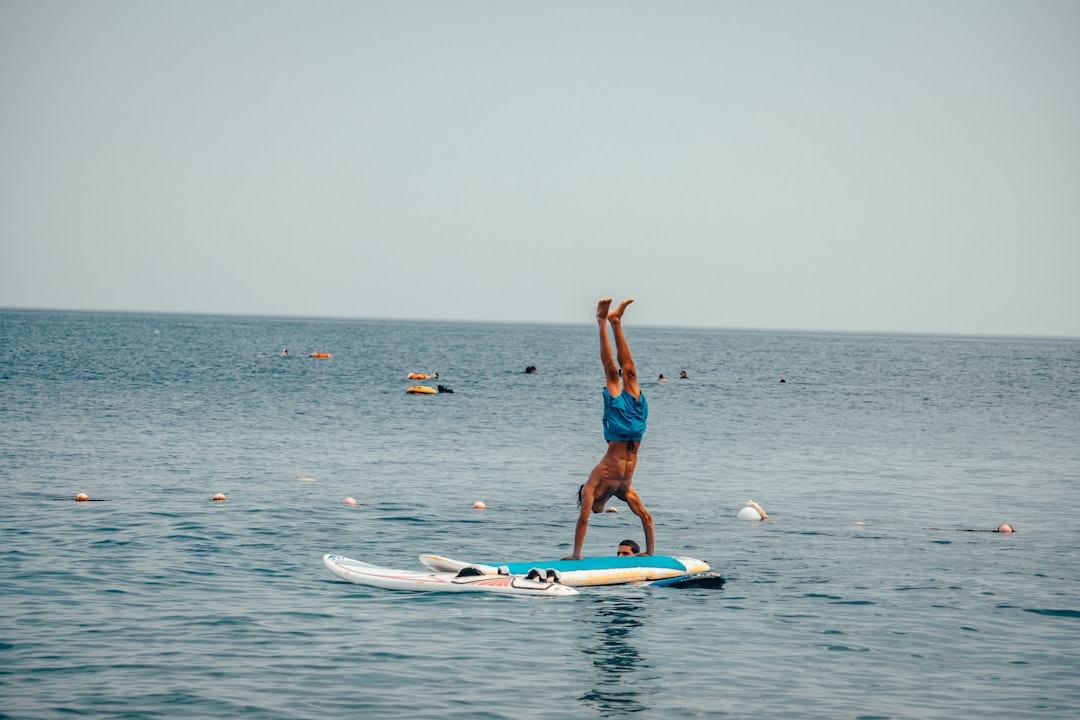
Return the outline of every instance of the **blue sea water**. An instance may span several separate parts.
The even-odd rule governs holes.
[[[1080,716],[1080,340],[806,334],[636,327],[629,312],[626,325],[651,411],[634,485],[655,518],[659,552],[705,558],[729,580],[723,589],[600,588],[566,600],[451,594],[411,594],[344,584],[322,568],[321,554],[333,552],[385,565],[420,569],[416,555],[430,552],[470,559],[529,560],[567,555],[573,536],[576,489],[603,452],[596,325],[540,326],[0,311],[0,470],[5,508],[0,533],[0,718],[524,718],[573,717],[967,718],[991,714],[1051,718]],[[623,537],[642,539],[638,520],[618,501],[619,512],[593,516],[585,554],[609,554]],[[411,396],[404,392],[413,371],[435,371],[454,394]],[[752,497],[771,514],[766,523],[738,522],[735,514]],[[984,533],[1003,521],[1015,524],[1016,534]],[[80,491],[96,501],[70,501]]]

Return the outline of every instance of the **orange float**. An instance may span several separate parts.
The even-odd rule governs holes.
[[[407,379],[430,379],[432,375],[425,373],[410,373],[407,377]]]
[[[314,358],[331,358],[333,354],[329,353],[318,352],[310,354],[309,357]]]

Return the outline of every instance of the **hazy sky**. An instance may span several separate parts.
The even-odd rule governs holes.
[[[0,0],[0,306],[240,314],[588,323],[600,295],[635,296],[634,324],[862,331],[1080,336],[1080,2],[1027,0],[717,2],[361,2]]]

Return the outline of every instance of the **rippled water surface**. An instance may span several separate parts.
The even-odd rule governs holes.
[[[573,538],[575,490],[603,452],[596,328],[228,318],[0,311],[0,470],[6,507],[0,526],[0,718],[501,718],[592,717],[965,718],[997,713],[1022,717],[1074,717],[1080,714],[1080,523],[1080,341],[723,332],[627,327],[652,412],[634,485],[655,517],[660,552],[705,558],[729,580],[721,591],[631,587],[592,589],[568,600],[395,592],[340,583],[320,563],[326,551],[408,569],[426,552],[476,559],[529,560],[565,555]],[[585,553],[609,554],[623,537],[643,538],[636,518],[619,502],[619,512],[593,516]],[[412,371],[437,371],[453,394],[406,396]],[[752,497],[770,513],[767,523],[740,523],[734,515]],[[1012,535],[984,532],[1007,520],[1019,529]],[[84,491],[94,502],[69,500]]]

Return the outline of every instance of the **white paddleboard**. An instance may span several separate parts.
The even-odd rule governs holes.
[[[506,567],[511,575],[524,575],[531,569],[555,569],[562,584],[576,587],[641,583],[709,572],[711,568],[705,561],[687,557],[659,556],[620,556],[584,558],[580,560],[548,560],[532,562],[492,563],[473,563],[456,560],[436,555],[426,554],[418,558],[425,566],[437,572],[456,572],[467,566],[479,567],[491,572],[496,572],[498,567]]]
[[[324,563],[331,573],[348,582],[396,590],[440,592],[489,592],[507,594],[559,597],[577,595],[579,591],[558,582],[533,580],[522,576],[497,574],[497,568],[481,569],[484,574],[459,576],[460,568],[447,572],[429,572],[402,570],[382,567],[334,554],[327,554],[322,557]]]

